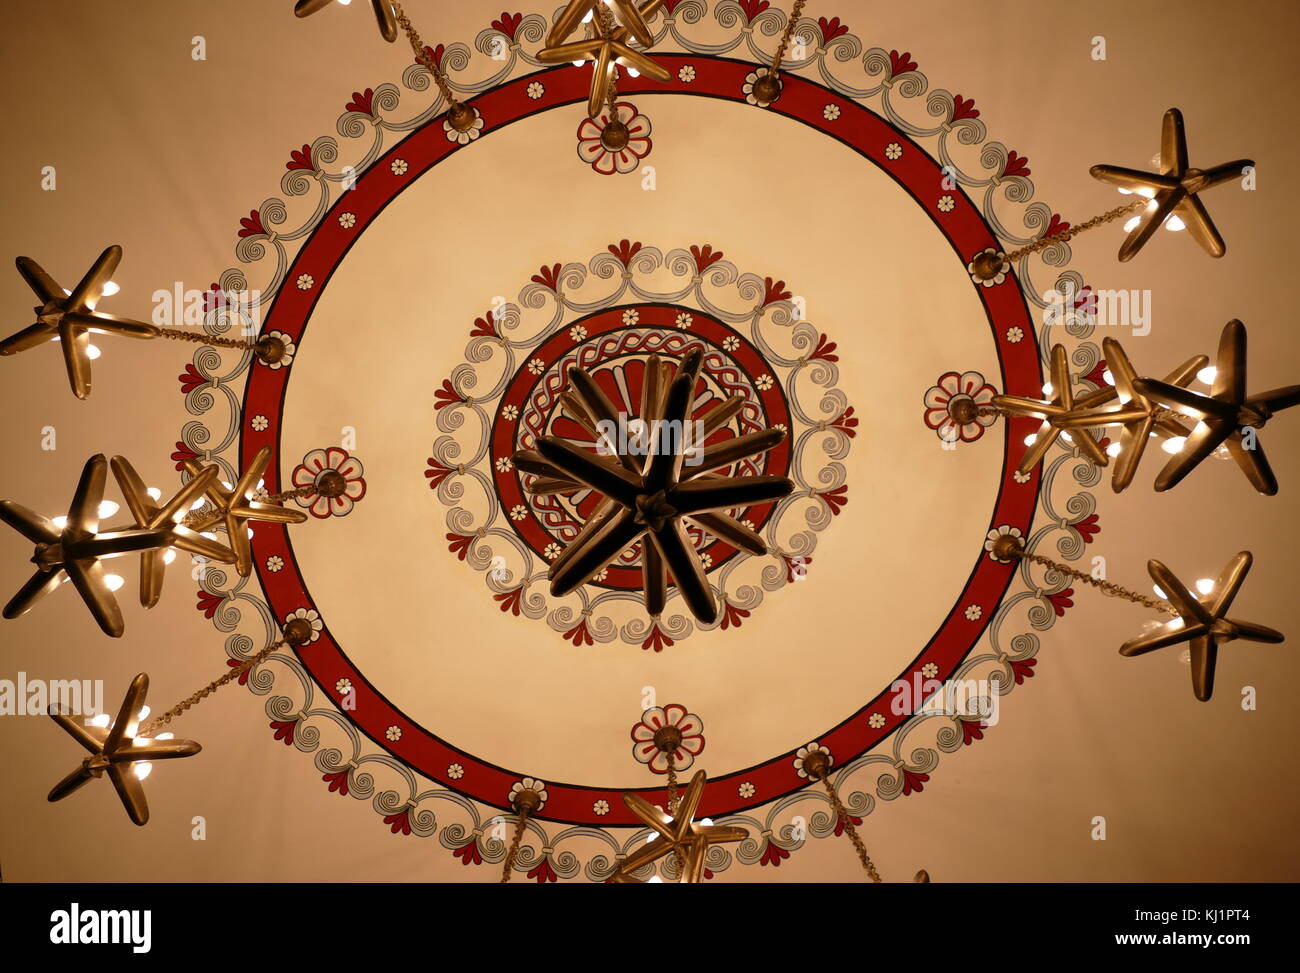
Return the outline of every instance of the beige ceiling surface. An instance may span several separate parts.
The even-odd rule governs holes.
[[[976,368],[997,382],[989,331],[962,269],[932,225],[891,182],[841,148],[779,118],[721,103],[647,96],[635,100],[654,120],[659,189],[643,193],[635,179],[598,179],[573,156],[577,109],[552,112],[493,135],[415,184],[369,230],[325,290],[290,382],[283,453],[297,457],[355,425],[371,492],[352,515],[294,533],[295,553],[334,633],[360,667],[414,718],[483,758],[544,777],[621,787],[649,783],[626,744],[646,684],[705,717],[709,772],[726,773],[790,748],[848,715],[914,656],[967,577],[995,487],[996,441],[946,454],[920,422],[920,396],[944,370]],[[470,323],[501,293],[512,298],[541,264],[585,260],[625,236],[665,250],[710,242],[741,270],[786,278],[807,301],[811,321],[840,345],[840,385],[866,422],[847,461],[851,503],[821,537],[809,586],[772,593],[740,630],[696,634],[659,656],[625,645],[579,650],[542,624],[498,613],[477,575],[445,551],[443,512],[420,475],[433,430],[431,391],[461,360]],[[378,40],[366,10],[331,10],[299,23],[289,3],[134,4],[128,9],[14,2],[1,48],[10,89],[25,92],[3,163],[5,253],[35,256],[67,287],[109,242],[126,248],[111,311],[133,315],[157,288],[204,288],[230,265],[237,219],[276,194],[288,151],[330,131],[350,92],[398,79],[407,54]],[[1300,846],[1289,826],[1300,780],[1290,757],[1294,649],[1235,643],[1222,652],[1215,700],[1197,704],[1176,650],[1125,661],[1114,651],[1148,616],[1086,590],[1044,639],[1035,677],[1009,699],[986,739],[944,758],[921,794],[879,803],[863,830],[886,879],[926,867],[941,881],[1295,879]],[[1297,381],[1300,361],[1282,298],[1291,276],[1286,232],[1298,213],[1279,168],[1297,146],[1280,107],[1296,73],[1273,39],[1293,35],[1299,18],[1279,4],[1243,4],[1230,21],[1192,3],[1169,34],[1156,4],[1042,5],[990,23],[853,1],[808,12],[841,18],[866,45],[909,51],[933,84],[975,99],[990,136],[1029,158],[1038,197],[1074,223],[1116,203],[1085,171],[1095,161],[1142,165],[1156,148],[1160,113],[1172,104],[1184,109],[1194,165],[1250,155],[1261,163],[1254,196],[1221,189],[1207,201],[1230,245],[1224,261],[1206,259],[1184,235],[1165,234],[1129,265],[1116,263],[1116,227],[1076,240],[1072,265],[1094,286],[1152,290],[1153,331],[1128,347],[1141,368],[1212,351],[1223,322],[1239,316],[1250,326],[1253,391]],[[493,879],[490,868],[467,869],[434,842],[390,835],[367,804],[329,794],[309,758],[272,740],[260,698],[229,688],[177,726],[205,746],[201,757],[160,767],[148,783],[154,821],[135,830],[102,784],[51,807],[43,795],[78,759],[75,745],[44,718],[0,718],[8,775],[0,796],[0,867],[10,880]],[[0,495],[55,514],[65,506],[84,458],[95,452],[128,454],[150,483],[175,483],[169,454],[187,415],[176,385],[188,348],[104,341],[91,402],[72,400],[56,353],[0,361]],[[1094,545],[1116,578],[1146,589],[1144,561],[1155,555],[1192,578],[1213,575],[1236,550],[1252,548],[1257,564],[1235,611],[1300,637],[1291,619],[1300,418],[1284,413],[1262,434],[1283,488],[1278,498],[1256,497],[1232,464],[1212,462],[1169,495],[1153,494],[1148,469],[1122,497],[1097,488],[1102,532]],[[66,590],[0,630],[0,678],[103,678],[110,703],[136,671],[149,671],[155,707],[176,700],[222,671],[221,635],[193,607],[194,586],[177,565],[159,607],[145,614],[124,590],[127,636],[103,638]],[[846,841],[814,840],[776,869],[733,866],[720,881],[856,880],[861,873]],[[426,39],[472,41],[501,5],[409,3]],[[15,591],[26,577],[26,545],[8,530],[0,542],[0,587]],[[29,292],[13,272],[0,279],[0,305],[14,329],[28,322]],[[50,7],[83,55],[47,70]],[[58,167],[58,191],[40,191],[44,165]],[[1107,37],[1108,61],[1087,57],[1093,36]],[[1258,710],[1240,709],[1243,685],[1258,688]],[[208,60],[190,60],[193,36],[206,37]],[[386,560],[382,540],[396,530],[403,548]],[[58,449],[41,450],[42,427],[57,428]],[[1107,841],[1089,838],[1096,815],[1108,819]],[[207,819],[207,840],[190,840],[193,816]],[[353,556],[392,572],[349,570]]]

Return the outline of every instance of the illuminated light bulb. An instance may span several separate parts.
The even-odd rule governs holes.
[[[136,777],[143,782],[150,774],[152,770],[152,763],[148,762],[141,762],[133,765],[133,771]]]
[[[1038,437],[1037,432],[1026,437],[1024,441],[1025,446],[1029,447],[1033,446],[1036,441]]]
[[[168,548],[163,555],[164,564],[170,565],[176,559],[176,553],[174,549]]]
[[[1117,399],[1121,405],[1126,405],[1132,400],[1132,396],[1122,391],[1117,391]]]
[[[594,10],[589,10],[581,22],[583,24],[587,24],[593,19],[594,15]]]
[[[250,540],[254,537],[254,531],[251,527],[247,527],[247,535]]]
[[[99,504],[98,515],[101,519],[105,519],[111,517],[117,513],[120,508],[118,504],[112,501],[104,500]]]
[[[1159,598],[1163,599],[1167,599],[1167,594],[1157,585],[1153,585],[1153,590]]]
[[[1213,385],[1217,375],[1217,368],[1214,366],[1207,366],[1197,372],[1197,380],[1207,385]]]
[[[1193,434],[1203,434],[1208,431],[1208,425],[1202,420],[1197,423],[1193,430]]]
[[[112,296],[120,292],[120,287],[116,282],[109,280],[104,286],[102,290],[102,296],[107,297]]]
[[[1132,190],[1122,187],[1118,187],[1118,193],[1126,195],[1133,195]]]
[[[1134,191],[1139,195],[1143,196],[1149,199],[1154,199],[1156,192],[1155,188],[1147,187],[1141,187]]]
[[[160,741],[165,740],[169,740],[174,739],[174,733],[170,732],[165,732],[158,735],[156,739]]]
[[[204,531],[206,532],[202,532],[201,536],[210,540],[217,540],[215,533],[208,531]]]
[[[1133,217],[1125,223],[1123,228],[1125,232],[1131,232],[1138,224],[1141,218],[1137,217]]]
[[[222,481],[222,486],[227,490],[233,490],[233,486],[230,482],[226,481]]]
[[[110,591],[115,592],[121,589],[126,582],[121,576],[110,574],[105,576],[105,582]]]
[[[585,60],[577,60],[573,62],[573,66],[580,67],[584,66]]]
[[[1186,441],[1186,437],[1176,436],[1165,441],[1162,445],[1162,449],[1166,452],[1171,454],[1175,454],[1179,452],[1184,448]]]
[[[1164,221],[1164,226],[1167,230],[1174,231],[1180,231],[1185,229],[1185,223],[1177,215],[1171,215]]]
[[[653,875],[648,881],[647,884],[663,884],[663,881],[661,877],[657,875]]]
[[[628,67],[627,70],[630,77],[635,78],[639,77],[640,73],[637,69],[632,67]]]
[[[351,0],[338,0],[338,4],[346,6],[351,4]]]
[[[101,357],[102,353],[98,346],[92,344],[87,346],[87,357],[91,360],[97,360]]]
[[[206,499],[200,498],[191,504],[190,510],[197,510],[204,506]]]
[[[700,824],[704,826],[712,826],[714,822],[711,818],[705,818],[701,820]]]
[[[1122,448],[1120,442],[1111,442],[1107,448],[1107,454],[1113,458],[1117,457],[1120,453]]]
[[[1115,385],[1115,382],[1113,374],[1109,369],[1103,370],[1103,379],[1106,384],[1111,386]]]
[[[156,502],[161,499],[162,493],[160,489],[155,487],[151,487],[146,490],[147,495]]]
[[[1074,443],[1069,433],[1062,431],[1061,436],[1067,443]]]
[[[101,728],[108,728],[110,724],[111,718],[108,713],[100,713],[92,718],[89,722],[92,725]]]
[[[59,516],[52,518],[52,522],[57,529],[61,530],[66,527],[67,520],[67,516]]]
[[[1052,383],[1048,382],[1042,388],[1042,392],[1044,396],[1051,396],[1053,393],[1053,387]]]
[[[146,705],[142,707],[138,717],[141,721],[146,718],[150,715],[151,710],[149,706]]]
[[[1195,584],[1199,593],[1203,595],[1208,595],[1214,590],[1215,584],[1213,579],[1203,578],[1197,580]]]

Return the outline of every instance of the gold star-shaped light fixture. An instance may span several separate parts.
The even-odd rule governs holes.
[[[620,63],[661,83],[670,79],[669,71],[630,45],[633,40],[647,47],[654,41],[646,22],[662,7],[663,0],[650,0],[638,7],[629,0],[616,0],[615,8],[623,19],[624,26],[612,25],[612,15],[603,0],[571,0],[549,33],[546,46],[538,53],[538,60],[549,65],[590,60],[595,63],[588,109],[589,118],[596,119],[608,104]],[[590,13],[593,36],[582,40],[566,41],[569,36]],[[609,125],[616,126],[623,124],[614,116]]]
[[[38,566],[36,572],[3,609],[3,618],[12,619],[25,613],[43,596],[56,588],[66,578],[70,579],[103,631],[112,637],[120,637],[124,631],[123,617],[102,568],[101,559],[129,553],[165,548],[176,542],[176,532],[169,527],[99,533],[99,510],[105,486],[108,464],[104,455],[96,455],[86,463],[63,526],[10,501],[0,501],[0,518],[37,546],[31,561]]]
[[[1108,464],[1108,458],[1095,439],[1085,431],[1079,430],[1073,435],[1068,435],[1066,423],[1083,415],[1109,393],[1108,389],[1098,391],[1076,400],[1072,391],[1068,360],[1065,347],[1059,344],[1053,347],[1051,354],[1051,384],[1043,393],[1052,397],[1041,400],[1000,394],[992,399],[993,404],[1016,416],[1027,416],[1042,419],[1046,422],[1029,445],[1019,468],[1024,475],[1034,468],[1061,435],[1066,434],[1067,440],[1079,447],[1086,458],[1096,465],[1104,467]]]
[[[1150,438],[1154,436],[1161,438],[1187,437],[1190,433],[1160,408],[1159,404],[1137,390],[1138,376],[1122,346],[1115,339],[1107,337],[1103,342],[1105,361],[1115,383],[1103,401],[1089,397],[1094,407],[1118,398],[1119,409],[1073,416],[1060,421],[1061,428],[1067,430],[1092,428],[1118,425],[1122,427],[1112,478],[1112,488],[1117,493],[1122,492],[1132,481]],[[1195,356],[1167,375],[1165,383],[1184,388],[1208,363],[1208,356]]]
[[[140,827],[148,822],[149,812],[142,782],[148,775],[154,760],[188,757],[201,751],[200,745],[193,741],[165,738],[152,740],[135,736],[149,686],[148,675],[141,673],[134,678],[114,721],[106,726],[84,725],[50,707],[49,715],[91,754],[52,789],[48,796],[50,803],[62,800],[92,779],[102,778],[106,771],[131,820]]]
[[[748,837],[748,829],[732,826],[723,826],[694,821],[707,777],[701,769],[695,774],[678,802],[675,816],[671,816],[634,794],[623,794],[623,800],[633,814],[655,832],[647,843],[625,858],[611,879],[616,883],[627,884],[639,882],[632,876],[635,871],[670,854],[676,854],[682,865],[681,883],[698,883],[702,882],[706,856],[710,845],[740,841]]]
[[[1096,179],[1151,198],[1151,203],[1141,212],[1120,248],[1118,255],[1120,262],[1131,259],[1171,215],[1179,216],[1191,236],[1213,257],[1223,257],[1227,247],[1199,198],[1199,192],[1243,175],[1243,169],[1254,165],[1253,161],[1244,159],[1227,163],[1205,170],[1189,167],[1183,116],[1177,108],[1171,108],[1163,116],[1161,144],[1161,172],[1153,173],[1112,165],[1095,165],[1089,170]]]
[[[258,522],[288,524],[305,522],[307,515],[303,512],[276,505],[256,503],[252,499],[271,456],[270,446],[263,446],[232,488],[212,480],[204,491],[211,505],[211,511],[200,511],[191,526],[195,532],[202,533],[216,526],[224,527],[238,574],[242,577],[250,577],[252,570],[252,554],[248,522]],[[195,460],[186,460],[186,470],[195,478],[205,474],[205,468]]]
[[[398,24],[396,4],[391,0],[371,0],[380,31],[384,39],[390,43],[396,41]],[[336,0],[297,0],[294,11],[295,15],[300,18],[309,16],[333,4]]]
[[[565,403],[610,455],[600,455],[554,435],[539,438],[536,451],[517,451],[512,458],[518,470],[538,476],[543,489],[553,493],[589,488],[604,498],[582,530],[549,568],[550,590],[557,598],[578,589],[635,542],[641,541],[647,613],[656,617],[664,609],[669,571],[690,612],[705,625],[716,621],[719,608],[699,557],[692,546],[684,525],[687,518],[726,542],[751,553],[764,553],[767,547],[760,536],[724,511],[775,501],[792,493],[793,483],[788,477],[767,475],[728,477],[711,473],[774,447],[786,438],[783,429],[769,429],[730,438],[703,449],[694,465],[686,464],[686,452],[700,448],[705,438],[738,410],[741,403],[729,400],[705,417],[698,435],[692,424],[693,401],[704,352],[697,346],[685,354],[669,380],[657,355],[647,361],[641,411],[651,441],[645,458],[617,453],[597,430],[628,422],[586,371],[572,367]]]
[[[154,325],[96,311],[96,307],[122,257],[122,247],[114,245],[104,250],[91,268],[71,292],[67,292],[35,261],[27,257],[19,257],[16,262],[19,271],[42,303],[35,308],[37,319],[35,323],[0,342],[0,356],[12,355],[54,340],[60,343],[71,388],[79,399],[87,399],[91,390],[91,375],[89,334],[94,333],[114,334],[136,338],[155,338],[161,331]]]
[[[1276,389],[1252,396],[1246,392],[1246,328],[1239,320],[1232,320],[1224,328],[1217,353],[1215,374],[1210,395],[1206,396],[1172,384],[1151,379],[1137,379],[1133,387],[1140,394],[1200,420],[1180,451],[1167,464],[1156,479],[1155,489],[1160,492],[1174,487],[1203,460],[1223,444],[1256,489],[1267,496],[1277,494],[1278,483],[1255,432],[1278,411],[1300,403],[1300,385]],[[1244,430],[1251,426],[1249,441]]]
[[[189,482],[166,503],[157,504],[132,466],[124,457],[116,456],[111,459],[111,467],[138,529],[146,530],[169,529],[175,533],[170,546],[215,561],[232,564],[236,558],[230,548],[190,530],[179,522],[190,509],[192,504],[213,486],[219,471],[217,466],[209,467]],[[144,608],[154,607],[160,599],[167,560],[167,550],[151,549],[141,552],[140,577],[140,602]]]
[[[1236,639],[1269,643],[1284,642],[1284,634],[1266,626],[1227,618],[1227,613],[1253,563],[1250,551],[1242,551],[1231,560],[1213,586],[1197,587],[1203,594],[1199,599],[1161,562],[1153,559],[1148,562],[1149,573],[1178,613],[1178,617],[1148,633],[1130,640],[1121,647],[1120,653],[1127,657],[1186,642],[1190,642],[1191,672],[1194,695],[1198,700],[1207,701],[1212,696],[1219,644]]]

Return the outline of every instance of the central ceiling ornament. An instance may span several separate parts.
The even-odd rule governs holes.
[[[657,618],[667,601],[668,573],[694,616],[705,625],[718,620],[718,605],[704,567],[684,528],[688,518],[720,538],[757,554],[767,550],[762,537],[725,511],[779,500],[794,491],[793,480],[776,474],[735,477],[712,475],[714,471],[771,449],[785,440],[785,430],[769,429],[736,437],[706,448],[703,422],[690,419],[704,354],[698,345],[685,353],[669,380],[658,355],[650,356],[641,391],[641,416],[632,424],[626,414],[619,412],[586,370],[570,368],[568,407],[598,436],[595,454],[553,434],[539,438],[536,451],[520,450],[512,457],[515,467],[540,477],[529,485],[529,492],[540,493],[587,487],[604,498],[578,535],[549,567],[550,591],[555,597],[569,594],[594,577],[633,544],[641,540],[643,556],[643,587],[647,613]]]

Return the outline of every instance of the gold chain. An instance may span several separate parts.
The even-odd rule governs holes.
[[[1098,589],[1105,595],[1119,598],[1176,616],[1178,613],[1169,602],[1149,597],[1108,581],[1095,578],[1089,574],[1039,555],[1027,552],[1022,549],[1011,553],[1017,557],[1052,569]]]
[[[230,669],[222,676],[188,697],[180,703],[141,726],[136,735],[152,739],[161,728],[170,724],[176,718],[228,683],[241,676],[263,661],[276,650],[288,644],[286,640],[280,638],[238,666]]]
[[[617,86],[619,78],[619,70],[617,62],[610,62],[609,67],[610,77],[607,89],[607,101],[612,121],[618,121],[617,104]],[[606,37],[611,36],[618,28],[611,11],[605,3],[601,2],[595,5],[596,16],[600,21],[600,33]]]
[[[191,342],[205,345],[232,348],[251,351],[256,351],[259,347],[257,341],[245,339],[235,339],[209,335],[199,332],[188,331],[176,328],[162,327],[159,331],[160,336],[166,339]]]
[[[505,884],[510,882],[513,865],[517,855],[529,812],[525,809],[519,812],[516,826],[512,841],[503,865],[503,870],[500,884]]]
[[[1027,245],[1005,254],[1004,260],[1011,264],[1023,257],[1040,251],[1057,242],[1066,242],[1081,233],[1113,221],[1147,206],[1152,201],[1143,195],[1138,198],[1096,217],[1052,235],[1043,237]]]
[[[844,828],[856,851],[862,866],[873,883],[881,884],[882,880],[861,839],[847,810],[841,802],[829,778],[828,772],[823,772],[820,779],[839,818],[843,822]]]
[[[675,763],[675,755],[673,750],[669,750],[665,752],[667,764],[667,814],[676,821],[678,798],[678,782]],[[679,873],[683,873],[685,868],[685,860],[680,848],[674,847],[674,856]]]
[[[392,0],[398,24],[406,35],[418,62],[430,72],[449,108],[456,108],[460,104],[454,95],[446,78],[441,69],[427,52],[419,34],[407,17],[400,3]]]
[[[317,488],[313,485],[309,485],[269,495],[258,503],[281,505],[284,501],[307,497],[315,493]],[[188,528],[192,528],[203,520],[203,511],[200,509],[186,514],[180,524]]]
[[[781,65],[785,58],[789,45],[806,2],[806,0],[795,0],[793,7],[786,26],[777,52],[773,60],[770,74],[774,77],[779,76]]]

